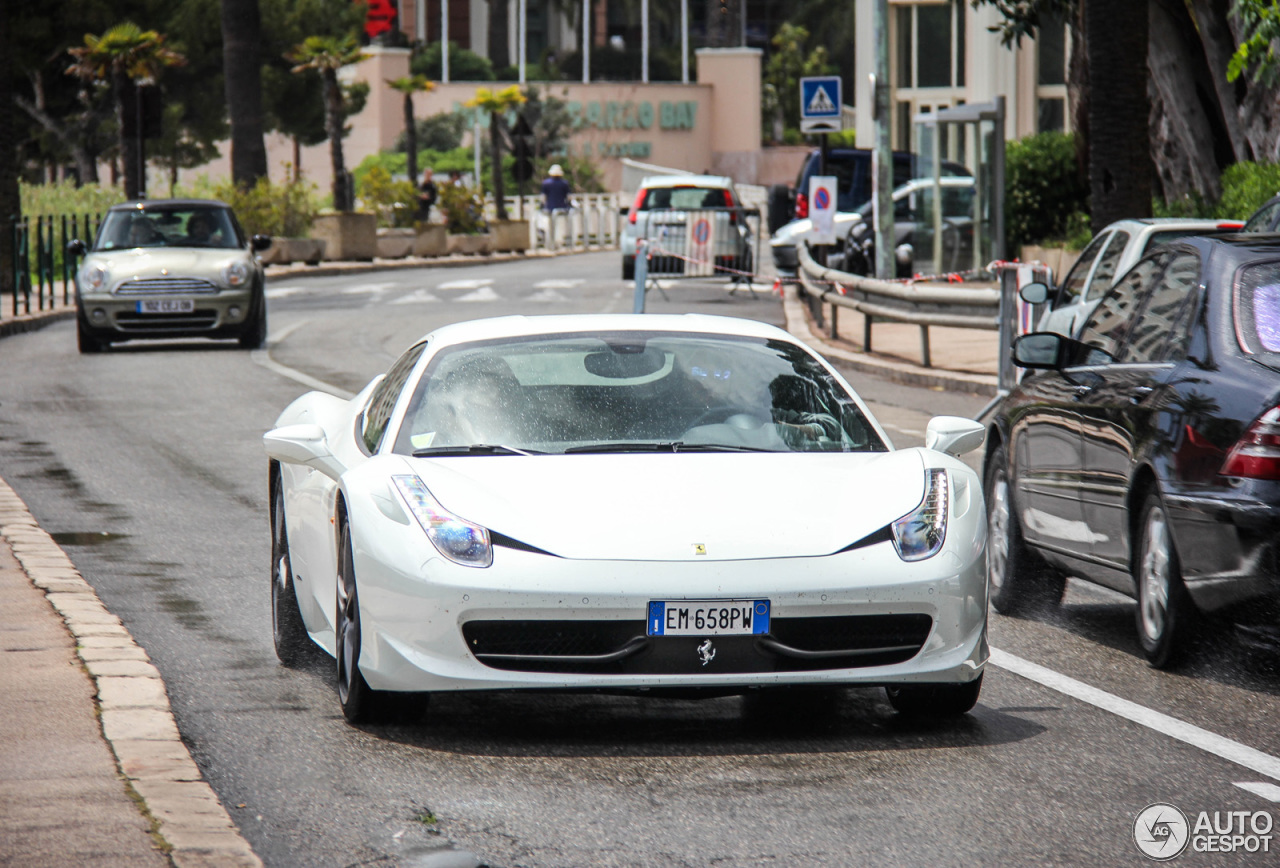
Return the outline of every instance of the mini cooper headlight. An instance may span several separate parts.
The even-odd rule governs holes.
[[[487,567],[492,564],[492,550],[487,529],[458,517],[442,507],[419,478],[412,475],[398,475],[393,477],[395,485],[436,549],[447,559],[464,566]]]
[[[107,268],[99,262],[84,265],[80,273],[80,284],[85,290],[98,291],[104,288],[107,283],[109,274]]]
[[[915,510],[892,523],[891,527],[895,548],[904,561],[917,561],[926,559],[936,554],[941,548],[945,540],[947,526],[948,500],[948,479],[945,469],[926,470],[926,490],[922,500]]]
[[[248,264],[242,260],[236,260],[227,264],[223,270],[222,275],[226,283],[232,287],[239,287],[245,284],[249,279],[250,273],[250,269]]]

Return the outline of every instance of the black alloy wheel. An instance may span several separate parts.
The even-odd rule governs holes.
[[[387,695],[370,689],[359,669],[361,646],[361,621],[349,525],[344,517],[341,524],[340,541],[340,557],[337,581],[335,631],[335,649],[338,697],[345,719],[351,723],[373,723],[385,718],[389,705]]]
[[[259,294],[255,299],[254,310],[249,321],[245,325],[239,337],[240,346],[249,350],[259,349],[265,344],[268,330],[267,309],[265,294]]]
[[[915,717],[956,717],[969,713],[976,704],[982,688],[983,677],[981,673],[975,680],[962,684],[932,684],[890,685],[885,688],[890,705],[900,714]]]
[[[1197,613],[1182,581],[1180,566],[1167,513],[1158,494],[1151,491],[1144,502],[1132,567],[1137,593],[1136,623],[1144,653],[1153,668],[1170,669],[1181,661],[1195,630]]]
[[[989,458],[986,477],[985,496],[988,513],[987,569],[989,593],[992,605],[999,613],[1008,615],[1050,608],[1061,601],[1065,588],[1065,576],[1050,567],[1026,546],[1021,531],[1008,474],[1005,447],[999,446]]]
[[[88,330],[83,321],[78,316],[77,321],[77,329],[78,349],[81,354],[94,354],[102,352],[105,349],[106,343],[96,337]]]
[[[293,667],[302,663],[310,645],[310,640],[300,613],[292,574],[285,518],[284,501],[281,481],[278,474],[275,481],[274,505],[272,511],[272,523],[271,602],[274,646],[278,658],[284,666]]]

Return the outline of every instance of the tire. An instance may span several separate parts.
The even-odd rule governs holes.
[[[622,280],[635,280],[635,257],[630,257],[624,256],[622,260]]]
[[[1165,510],[1158,494],[1154,492],[1147,495],[1142,511],[1133,559],[1133,576],[1137,591],[1136,624],[1144,653],[1153,669],[1170,669],[1181,661],[1195,632],[1197,613],[1182,581],[1179,561]]]
[[[100,353],[106,348],[107,344],[103,341],[96,337],[87,329],[82,320],[77,317],[77,328],[78,350],[80,354],[95,354]]]
[[[794,217],[794,200],[789,186],[785,184],[774,184],[768,188],[767,211],[768,229],[770,236]]]
[[[265,343],[268,329],[267,316],[267,309],[265,295],[258,295],[255,311],[250,322],[246,324],[239,338],[239,343],[241,347],[252,350],[261,348]]]
[[[272,528],[271,603],[274,647],[279,660],[285,667],[295,667],[303,662],[310,647],[310,639],[300,613],[292,574],[284,510],[284,502],[281,482],[278,475],[275,482],[274,506],[271,515]]]
[[[1005,448],[1000,445],[988,459],[985,490],[988,524],[987,563],[988,586],[991,603],[998,613],[1009,615],[1052,608],[1060,602],[1065,589],[1065,578],[1057,571],[1051,568],[1025,545],[1013,499],[1013,490],[1009,481]]]
[[[971,711],[976,704],[981,691],[983,675],[965,684],[938,684],[886,686],[885,690],[891,706],[901,715],[916,717],[958,717]]]
[[[361,646],[361,621],[349,526],[344,518],[340,534],[340,553],[335,612],[335,650],[338,698],[345,718],[350,723],[375,723],[386,718],[388,710],[387,695],[370,689],[359,669]]]

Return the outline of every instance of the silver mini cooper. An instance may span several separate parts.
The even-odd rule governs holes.
[[[112,207],[103,219],[91,249],[78,239],[69,243],[68,253],[85,257],[75,275],[79,352],[99,352],[114,342],[142,339],[186,337],[237,338],[244,348],[258,348],[266,341],[267,319],[263,267],[254,254],[270,245],[270,238],[259,234],[248,239],[227,203],[214,200],[176,199],[133,201]]]

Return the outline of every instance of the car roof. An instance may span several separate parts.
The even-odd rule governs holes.
[[[544,335],[585,334],[626,331],[711,334],[784,340],[791,344],[796,342],[788,333],[772,325],[749,319],[699,314],[569,314],[529,316],[516,315],[465,321],[440,327],[426,336],[435,347],[495,339]]]
[[[1185,228],[1192,229],[1213,229],[1230,228],[1234,226],[1243,226],[1244,221],[1201,218],[1131,218],[1112,222],[1103,231],[1119,229],[1130,231],[1161,230]]]
[[[732,186],[732,179],[725,176],[703,175],[663,175],[659,176],[647,176],[641,183],[641,188],[646,189],[670,187],[687,187],[728,188]]]
[[[157,199],[131,200],[111,207],[109,211],[154,210],[181,210],[199,207],[218,208],[231,208],[229,204],[221,200],[193,198],[174,198],[172,199]]]

